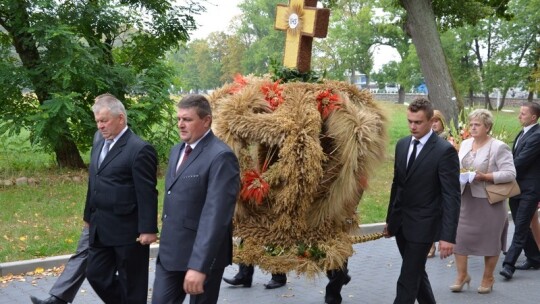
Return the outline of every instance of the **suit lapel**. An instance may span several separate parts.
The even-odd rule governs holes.
[[[534,126],[523,135],[516,146],[515,145],[514,155],[517,155],[520,151],[522,148],[524,143],[525,143],[529,136],[535,132],[539,125],[538,124]],[[517,141],[517,136],[516,139]],[[522,131],[523,133],[523,130]],[[518,136],[519,138],[519,135]]]
[[[407,158],[411,140],[412,140],[412,136],[408,136],[407,140],[403,141],[402,145],[400,148],[400,153],[399,151],[400,157],[398,166],[400,170],[401,171],[402,171],[404,176],[406,176]]]
[[[438,135],[434,132],[433,132],[431,136],[428,139],[426,143],[416,158],[412,166],[408,172],[407,177],[407,178],[412,175],[417,168],[426,157],[426,156],[430,154],[431,150],[435,147],[435,143],[437,140]],[[408,154],[408,149],[407,152]]]
[[[96,170],[100,169],[98,167],[99,156],[103,148],[104,142],[105,141],[102,137],[100,140],[96,142],[95,147],[93,151],[93,153],[91,157],[91,163],[95,168]]]
[[[183,151],[184,143],[179,148],[178,153],[174,153],[179,157],[172,163],[174,164],[169,163],[169,167],[170,175],[169,177],[171,181],[167,186],[168,189],[174,184],[183,173],[199,156],[203,152],[207,145],[214,136],[211,130],[196,146],[190,154],[186,161],[178,168],[178,172],[176,172],[176,168],[178,164],[178,161],[180,157],[180,151]]]
[[[99,131],[95,131],[92,147],[90,163],[90,166],[93,166],[97,171],[98,167],[98,164],[99,156],[103,147],[105,141],[102,135]]]
[[[180,152],[184,146],[186,144],[179,144],[181,145],[176,145],[173,149],[173,151],[171,151],[170,158],[168,165],[167,177],[165,181],[166,183],[166,189],[169,189],[175,181],[177,176],[176,175],[176,170],[180,156]]]
[[[131,133],[130,129],[127,129],[126,131],[118,140],[113,146],[107,154],[103,160],[100,167],[99,166],[98,171],[100,171],[104,168],[117,156],[121,153],[128,140],[131,135]],[[101,151],[100,149],[99,153],[96,153],[98,156]]]
[[[518,139],[519,139],[523,132],[523,128],[518,134],[514,140],[513,147],[512,146],[512,150],[514,153],[517,149],[517,147],[516,143]]]

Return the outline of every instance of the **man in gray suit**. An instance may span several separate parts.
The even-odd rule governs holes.
[[[232,219],[240,186],[239,163],[233,151],[223,142],[216,137],[211,130],[212,116],[210,105],[203,95],[187,95],[178,104],[177,114],[179,133],[183,142],[173,147],[170,154],[168,170],[165,179],[165,195],[163,208],[161,240],[156,266],[152,303],[156,304],[175,303],[182,303],[188,293],[190,296],[190,303],[216,303],[219,295],[220,284],[225,266],[232,264]]]
[[[46,299],[42,300],[31,295],[31,300],[33,304],[61,304],[72,303],[79,289],[86,277],[86,270],[89,242],[88,240],[89,236],[88,227],[85,226],[81,234],[75,254],[70,257],[62,273],[49,291],[50,297]]]

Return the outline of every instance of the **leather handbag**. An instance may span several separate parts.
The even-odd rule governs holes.
[[[513,182],[506,183],[494,184],[490,184],[485,186],[486,191],[488,200],[490,204],[493,204],[504,201],[505,199],[521,194],[520,188],[516,180],[511,181]]]
[[[515,178],[513,181],[505,183],[493,184],[489,184],[485,185],[486,195],[487,193],[487,198],[490,204],[493,204],[501,202],[508,198],[521,194],[520,188]],[[490,144],[490,149],[488,153],[488,159],[491,159],[491,148],[493,141]],[[490,167],[488,162],[488,171]]]

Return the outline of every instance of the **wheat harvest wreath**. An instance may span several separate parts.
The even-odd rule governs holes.
[[[338,269],[353,253],[352,245],[360,240],[349,233],[358,227],[357,208],[369,177],[375,168],[384,158],[386,146],[386,119],[369,92],[358,90],[354,85],[337,81],[282,83],[267,78],[237,76],[233,83],[227,84],[213,92],[209,97],[214,113],[213,131],[234,150],[240,162],[242,182],[234,219],[234,237],[239,240],[234,249],[234,261],[259,266],[262,270],[274,273],[287,273],[292,271],[312,277],[326,270]]]

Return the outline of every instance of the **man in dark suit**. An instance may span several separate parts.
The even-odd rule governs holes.
[[[401,139],[396,145],[395,155],[394,174],[389,205],[384,233],[386,237],[395,236],[398,248],[403,260],[400,274],[397,284],[397,293],[394,303],[421,303],[436,303],[425,268],[428,253],[434,241],[439,241],[440,258],[446,258],[453,253],[460,207],[459,161],[457,152],[454,147],[431,130],[433,110],[431,103],[426,98],[417,98],[408,107],[407,116],[409,128],[412,135]]]
[[[125,303],[146,303],[148,290],[149,245],[157,239],[157,158],[155,149],[132,132],[127,126],[127,114],[123,105],[117,98],[109,94],[104,94],[97,97],[92,108],[100,137],[92,147],[89,171],[89,181],[83,220],[89,225],[89,247],[86,276],[90,284],[103,301],[110,304]]]
[[[183,142],[173,147],[170,154],[168,170],[165,179],[165,194],[162,219],[162,229],[159,252],[157,260],[152,303],[156,304],[175,303],[182,303],[188,293],[190,296],[190,303],[216,303],[225,266],[232,264],[232,219],[240,186],[239,163],[233,151],[223,142],[216,137],[211,130],[212,116],[210,105],[203,95],[188,95],[179,102],[177,113],[179,133]]]
[[[540,252],[532,235],[530,228],[531,221],[536,214],[537,207],[540,200],[540,128],[538,124],[538,120],[540,116],[540,106],[538,103],[530,102],[523,104],[520,109],[519,120],[523,128],[514,141],[513,150],[514,162],[516,170],[516,178],[521,190],[521,194],[517,196],[510,198],[509,203],[515,228],[511,245],[506,254],[500,274],[508,280],[512,278],[515,269],[527,270],[532,268],[536,269],[540,268]],[[519,265],[515,265],[522,250],[526,253],[526,261]]]

